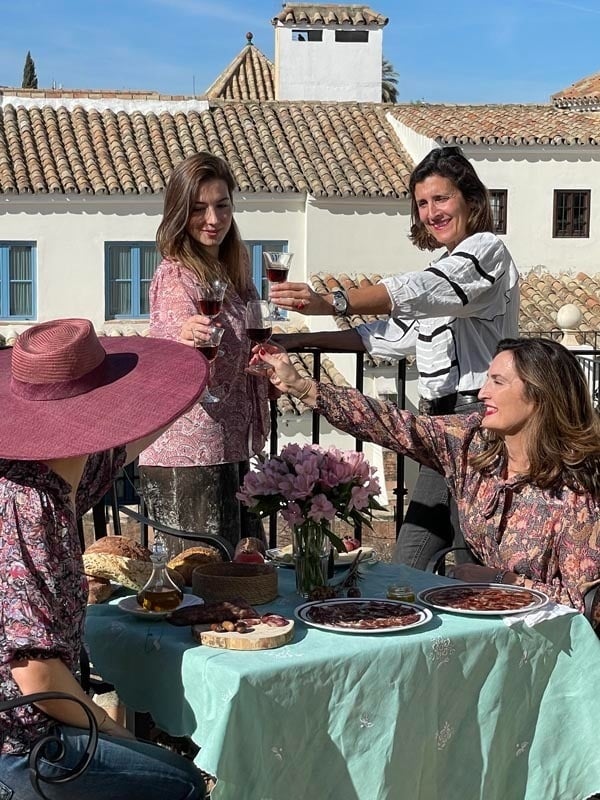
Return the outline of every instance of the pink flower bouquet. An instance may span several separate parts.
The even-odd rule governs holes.
[[[329,524],[336,516],[349,523],[361,522],[369,526],[373,511],[383,507],[374,499],[380,492],[380,486],[373,469],[365,459],[362,453],[354,451],[342,451],[334,447],[324,448],[317,445],[304,445],[290,444],[283,448],[279,456],[260,457],[257,469],[247,474],[237,498],[261,518],[278,511],[291,527],[298,528],[307,523],[316,523],[339,551],[344,552],[343,542],[330,530]]]

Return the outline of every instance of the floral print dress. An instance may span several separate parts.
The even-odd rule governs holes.
[[[220,347],[223,352],[214,362],[211,383],[211,392],[219,397],[220,402],[206,407],[199,401],[170,426],[168,430],[140,455],[139,462],[141,466],[181,467],[213,465],[246,461],[251,456],[262,451],[269,432],[268,382],[245,372],[250,358],[251,343],[245,332],[245,303],[233,290],[228,290],[221,312],[215,321],[225,329]],[[177,262],[165,258],[156,270],[150,289],[151,326],[150,336],[178,340],[182,325],[190,317],[198,313],[195,303],[197,293],[194,276]],[[173,380],[185,380],[185,376],[173,376]]]
[[[87,583],[84,573],[76,519],[99,501],[109,488],[125,460],[125,447],[90,456],[77,491],[75,517],[69,500],[70,486],[58,475],[40,462],[0,460],[0,568],[4,584],[0,593],[0,696],[7,700],[21,696],[21,692],[11,675],[10,662],[22,659],[61,659],[75,676],[78,671],[87,596]],[[1,754],[28,753],[33,742],[48,730],[52,719],[30,704],[0,715]]]

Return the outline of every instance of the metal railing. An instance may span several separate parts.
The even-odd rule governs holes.
[[[311,374],[314,380],[322,379],[322,355],[327,354],[343,354],[355,357],[354,387],[362,393],[364,386],[364,371],[365,353],[361,351],[335,348],[298,347],[287,350],[291,354],[309,354],[312,358]],[[405,474],[404,457],[396,453],[396,481],[393,493],[395,497],[392,506],[394,516],[396,537],[397,537],[403,520],[405,491],[404,484]],[[280,414],[277,400],[270,401],[271,423],[270,446],[269,450],[271,455],[277,454],[280,449],[278,422]],[[404,410],[406,399],[406,358],[398,359],[396,374],[397,398],[396,405]],[[312,422],[311,429],[311,442],[319,445],[321,434],[321,424],[323,417],[315,411],[311,411]],[[273,514],[269,519],[269,547],[277,547],[278,514]],[[359,452],[363,451],[363,441],[354,437],[355,450]],[[358,523],[355,527],[355,534],[358,539],[362,540],[362,526]]]
[[[353,386],[362,392],[364,386],[365,364],[366,353],[343,349],[306,347],[289,349],[290,354],[310,356],[311,363],[309,371],[313,378],[318,380],[323,378],[323,355],[328,354],[341,354],[355,358],[354,381]],[[579,349],[570,348],[584,370],[594,405],[600,409],[600,349],[586,343]],[[392,491],[395,499],[388,504],[393,513],[395,525],[395,533],[397,538],[404,516],[405,484],[405,458],[395,453],[395,487]],[[280,423],[283,413],[277,400],[271,400],[270,405],[271,429],[269,448],[270,455],[278,453],[281,448]],[[396,367],[397,405],[402,409],[406,407],[406,359],[399,359]],[[319,444],[321,437],[321,429],[323,418],[317,412],[308,410],[304,413],[311,414],[311,443]],[[269,520],[269,547],[277,547],[279,515],[274,514]],[[551,331],[522,334],[528,337],[539,336],[546,338],[558,339],[561,332]],[[363,441],[354,438],[354,446],[357,451],[363,451]],[[357,525],[356,534],[360,540],[362,533],[361,528]],[[588,339],[600,342],[600,333]],[[307,362],[303,359],[305,370]]]

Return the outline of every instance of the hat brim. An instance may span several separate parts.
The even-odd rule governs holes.
[[[0,458],[20,460],[45,460],[86,455],[106,450],[144,438],[173,422],[200,397],[208,378],[208,362],[196,349],[173,341],[135,336],[102,338],[101,343],[107,354],[107,371],[111,375],[110,382],[81,395],[59,400],[24,400],[10,391],[12,349],[0,350]]]

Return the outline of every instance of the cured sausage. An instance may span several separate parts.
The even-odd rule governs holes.
[[[224,601],[208,604],[183,607],[174,611],[167,617],[167,621],[176,626],[181,626],[208,623],[221,623],[225,621],[235,622],[239,620],[250,620],[254,623],[261,618],[258,612],[242,598],[236,598],[231,601]]]

